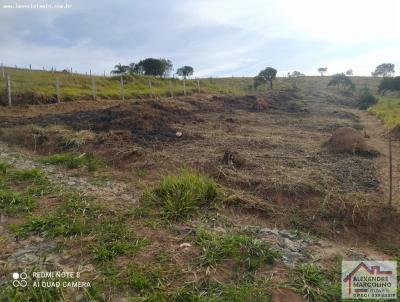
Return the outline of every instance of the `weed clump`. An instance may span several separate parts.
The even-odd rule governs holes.
[[[35,200],[34,199],[12,191],[6,188],[0,188],[0,209],[1,209],[8,213],[14,213],[22,211],[23,212],[28,212],[32,210],[35,204]]]
[[[304,296],[309,302],[330,301],[334,302],[337,301],[341,301],[340,284],[339,285],[328,278],[325,273],[320,270],[319,268],[312,264],[301,264],[294,269],[290,277],[290,286],[292,287]]]
[[[209,267],[214,267],[223,260],[230,259],[234,259],[238,265],[244,265],[245,269],[250,270],[256,269],[266,264],[274,264],[276,259],[280,258],[280,253],[272,249],[269,244],[261,240],[244,235],[236,234],[218,234],[202,230],[197,236],[195,241],[196,245],[200,246],[202,250],[200,257],[200,264]]]
[[[49,164],[57,165],[61,165],[69,169],[74,169],[79,168],[83,166],[87,167],[88,171],[92,172],[97,170],[104,165],[104,163],[90,154],[79,155],[79,156],[72,153],[65,153],[61,154],[56,154],[49,157],[43,160],[44,163]]]
[[[29,181],[35,184],[44,184],[48,181],[44,175],[40,170],[36,169],[20,169],[9,173],[7,178],[12,181],[25,182]]]
[[[195,172],[184,171],[177,175],[171,175],[164,177],[160,183],[153,188],[142,195],[141,201],[146,208],[153,206],[157,209],[160,209],[160,213],[162,217],[168,220],[176,221],[185,219],[193,215],[201,208],[215,208],[221,199],[221,194],[217,185],[212,179]]]

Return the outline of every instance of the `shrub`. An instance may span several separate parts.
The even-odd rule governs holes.
[[[359,109],[364,110],[365,110],[374,105],[378,102],[378,100],[371,92],[366,86],[364,89],[362,89],[361,93],[358,100],[358,105]]]
[[[194,172],[184,171],[177,175],[171,175],[167,176],[155,187],[142,195],[141,201],[146,205],[153,205],[160,208],[162,216],[167,219],[175,221],[187,218],[194,214],[200,207],[212,207],[216,206],[220,198],[220,193],[217,185],[212,179]]]
[[[400,89],[400,77],[393,77],[395,78],[389,77],[387,77],[382,79],[379,85],[378,90],[379,93],[383,93],[388,90],[397,91],[399,91]]]

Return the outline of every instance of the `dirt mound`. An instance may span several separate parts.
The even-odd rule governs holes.
[[[334,131],[331,137],[325,144],[325,145],[330,151],[340,153],[370,153],[371,151],[367,144],[363,135],[353,128],[349,127],[341,127]]]
[[[21,124],[34,124],[42,126],[59,125],[63,125],[71,127],[74,131],[89,130],[96,133],[114,131],[130,131],[134,140],[148,141],[161,140],[178,139],[176,135],[177,131],[175,124],[189,122],[195,123],[200,121],[196,116],[179,103],[170,102],[162,103],[158,101],[139,101],[139,102],[123,104],[104,109],[99,109],[77,112],[62,114],[51,114],[25,119]]]

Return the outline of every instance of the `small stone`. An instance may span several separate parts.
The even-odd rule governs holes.
[[[174,226],[173,229],[174,232],[180,235],[185,235],[194,234],[197,232],[192,227],[188,226]]]
[[[214,231],[218,233],[225,234],[226,232],[226,230],[224,228],[220,227],[216,227],[215,226]]]
[[[258,232],[262,235],[267,235],[265,234],[272,235],[278,236],[279,234],[278,230],[276,229],[264,228],[262,229]]]
[[[283,230],[279,231],[279,234],[284,237],[288,238],[292,240],[294,240],[298,238],[298,236],[287,230]]]
[[[190,247],[193,246],[189,243],[183,243],[178,246],[181,248],[185,248],[185,249]]]

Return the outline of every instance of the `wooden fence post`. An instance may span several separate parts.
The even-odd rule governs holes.
[[[392,184],[393,186],[392,164],[392,146],[391,131],[388,132],[389,154],[389,204],[390,208],[392,205],[392,201],[393,189]]]
[[[7,84],[8,100],[8,106],[12,106],[12,102],[11,89],[11,78],[9,74],[7,72]]]
[[[125,101],[124,90],[124,85],[123,76],[120,77],[121,93],[121,97],[123,101]]]
[[[173,98],[173,92],[172,81],[170,79],[169,83],[170,95],[171,98]]]
[[[200,86],[200,82],[198,78],[197,80],[198,92],[200,95],[201,91]]]
[[[186,96],[186,82],[184,78],[183,80],[183,86],[184,96]]]
[[[95,102],[96,98],[96,84],[95,77],[92,77],[93,94],[93,99]]]
[[[3,64],[2,65],[2,77],[5,78],[5,72]]]
[[[59,83],[59,79],[57,76],[56,81],[56,89],[57,99],[57,103],[58,103],[62,102],[60,100],[60,88]]]
[[[149,82],[149,92],[150,98],[153,98],[152,91],[152,84],[150,79]]]

